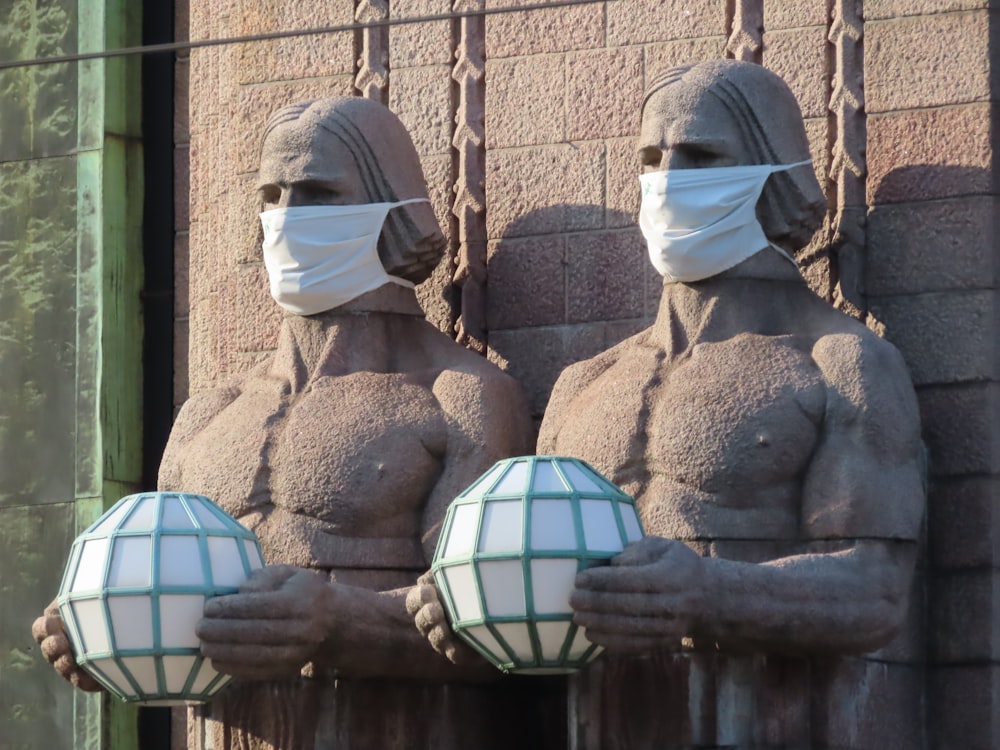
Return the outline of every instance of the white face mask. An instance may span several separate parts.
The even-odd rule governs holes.
[[[273,209],[260,214],[264,232],[263,255],[270,282],[270,292],[279,305],[290,312],[306,316],[330,310],[390,282],[410,288],[414,286],[411,282],[386,274],[378,255],[377,245],[385,218],[390,209],[409,203],[430,202],[425,197],[391,203],[307,206]]]
[[[736,265],[770,244],[756,218],[756,205],[769,174],[812,163],[807,160],[789,165],[758,165],[710,168],[677,169],[641,174],[640,179],[642,190],[639,224],[646,240],[651,261],[661,275],[672,281],[691,282],[713,276]],[[771,245],[796,266],[795,262],[783,249]]]

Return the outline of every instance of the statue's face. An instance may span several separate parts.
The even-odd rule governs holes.
[[[352,155],[340,140],[325,130],[313,124],[293,121],[278,126],[268,134],[262,148],[258,187],[266,209],[316,205],[350,205],[370,202]]]
[[[744,145],[736,121],[718,98],[679,81],[654,93],[648,100],[644,109],[638,146],[639,157],[644,172],[694,168],[739,166],[755,163]]]

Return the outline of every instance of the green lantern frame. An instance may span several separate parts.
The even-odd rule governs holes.
[[[451,503],[445,518],[431,569],[455,633],[502,671],[525,674],[569,673],[583,667],[599,654],[601,648],[588,642],[573,621],[567,598],[577,571],[605,563],[623,549],[625,545],[644,536],[634,500],[581,459],[553,456],[531,456],[508,459],[497,463]],[[523,612],[494,613],[487,586],[503,586],[483,564],[504,563],[508,572],[516,577],[513,565],[519,566],[524,598]],[[494,503],[520,503],[519,530],[497,549],[487,539],[493,532],[486,528],[498,511]],[[563,522],[571,518],[572,529],[555,530],[555,536],[572,537],[572,544],[549,541],[539,545],[533,524],[545,514],[536,510],[536,503],[558,503],[545,510],[551,520],[555,509]],[[559,605],[539,606],[540,598],[562,598]],[[470,577],[476,600],[474,604],[468,598]],[[512,507],[503,509],[511,523],[515,511]]]
[[[112,694],[127,702],[164,706],[206,702],[229,682],[229,677],[215,672],[200,653],[200,645],[193,633],[164,632],[164,623],[185,615],[199,617],[206,598],[238,592],[239,583],[264,564],[257,537],[209,499],[192,493],[139,493],[122,498],[74,541],[57,599],[60,613],[78,664]],[[178,566],[164,555],[164,545],[174,547],[173,555],[196,550],[199,560],[179,575],[189,580],[176,581]],[[139,619],[125,617],[129,608]],[[193,571],[200,575],[200,581],[191,580]],[[188,612],[177,610],[186,604]]]

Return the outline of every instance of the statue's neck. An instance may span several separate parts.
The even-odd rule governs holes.
[[[788,330],[790,310],[786,310],[789,290],[794,296],[808,289],[800,273],[774,250],[766,249],[728,270],[708,279],[691,283],[665,282],[656,319],[651,330],[652,337],[670,354],[676,356],[689,352],[695,344],[729,339],[741,333],[756,333],[764,335],[777,335]]]
[[[393,372],[398,370],[398,360],[412,344],[413,323],[423,319],[423,313],[412,289],[389,283],[335,309],[311,316],[288,315],[284,318],[270,374],[288,380],[293,392],[301,391],[318,378],[341,376],[357,372]]]

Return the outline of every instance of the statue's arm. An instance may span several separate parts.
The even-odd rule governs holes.
[[[701,557],[680,542],[651,538],[632,546],[608,568],[582,572],[573,601],[578,623],[587,627],[588,637],[618,650],[637,650],[676,644],[685,635],[734,647],[775,651],[856,653],[873,650],[889,642],[903,624],[916,556],[916,543],[924,507],[922,455],[915,395],[898,353],[889,345],[873,337],[847,335],[822,338],[812,354],[828,385],[828,400],[820,442],[804,478],[801,519],[803,540],[827,548],[821,552],[787,557],[760,564]]]
[[[165,491],[183,491],[182,468],[185,448],[218,414],[236,399],[240,392],[237,387],[227,387],[212,390],[193,396],[185,402],[178,413],[173,425],[160,463],[158,475],[158,487]]]

